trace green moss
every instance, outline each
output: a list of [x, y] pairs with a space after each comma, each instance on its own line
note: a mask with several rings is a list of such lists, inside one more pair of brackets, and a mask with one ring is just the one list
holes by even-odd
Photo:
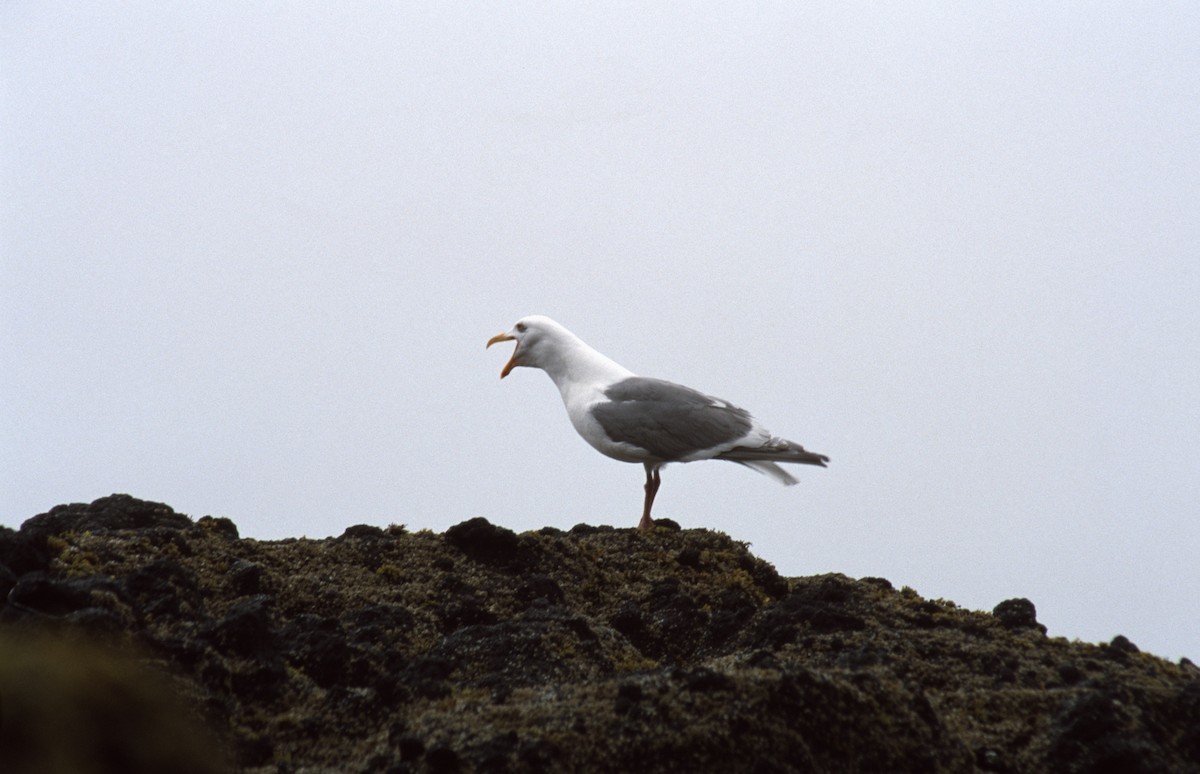
[[618, 673], [629, 673], [646, 671], [654, 669], [658, 667], [658, 662], [643, 656], [636, 651], [631, 650], [629, 654], [614, 661], [613, 666], [614, 671]]
[[87, 577], [101, 573], [103, 563], [95, 553], [81, 550], [73, 546], [68, 546], [56, 559], [57, 564], [67, 577]]
[[393, 583], [400, 583], [406, 580], [406, 575], [404, 570], [396, 565], [391, 563], [384, 563], [379, 566], [375, 573], [376, 576], [383, 580]]

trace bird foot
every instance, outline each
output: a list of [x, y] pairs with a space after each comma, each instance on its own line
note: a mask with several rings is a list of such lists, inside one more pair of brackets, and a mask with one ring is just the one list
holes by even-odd
[[639, 530], [652, 529], [654, 526], [654, 521], [647, 515], [643, 515], [639, 523], [638, 528]]

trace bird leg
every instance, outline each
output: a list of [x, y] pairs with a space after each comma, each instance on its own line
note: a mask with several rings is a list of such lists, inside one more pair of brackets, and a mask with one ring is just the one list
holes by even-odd
[[658, 464], [644, 463], [646, 472], [645, 495], [644, 510], [638, 529], [649, 529], [653, 527], [653, 521], [650, 516], [652, 505], [661, 482], [661, 478]]

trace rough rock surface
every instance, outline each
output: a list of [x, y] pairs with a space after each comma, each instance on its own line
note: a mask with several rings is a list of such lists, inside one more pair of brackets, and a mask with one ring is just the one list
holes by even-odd
[[[0, 527], [0, 645], [18, 649], [40, 630], [64, 642], [107, 642], [170, 674], [184, 699], [225, 744], [237, 770], [261, 772], [642, 771], [859, 772], [1200, 772], [1200, 670], [1186, 660], [1176, 665], [1142, 652], [1123, 636], [1100, 646], [1047, 637], [1029, 600], [1002, 600], [992, 613], [965, 610], [879, 579], [827, 575], [787, 579], [725, 534], [661, 523], [654, 531], [584, 526], [518, 534], [475, 518], [440, 534], [358, 525], [334, 539], [243, 540], [227, 518], [193, 520], [164, 505], [115, 494], [89, 504], [59, 506], [11, 531]], [[0, 715], [19, 702], [22, 686], [0, 668]], [[0, 747], [15, 744], [0, 725]]]

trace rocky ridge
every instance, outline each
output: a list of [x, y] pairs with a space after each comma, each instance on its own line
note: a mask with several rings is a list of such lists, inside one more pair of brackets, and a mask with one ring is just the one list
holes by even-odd
[[[308, 772], [575, 771], [791, 771], [1200, 772], [1200, 671], [1186, 659], [1176, 665], [1142, 652], [1122, 636], [1099, 646], [1047, 636], [1029, 600], [1005, 600], [990, 613], [966, 610], [880, 579], [826, 575], [787, 579], [726, 534], [663, 523], [652, 532], [583, 525], [518, 534], [475, 518], [439, 534], [357, 525], [336, 538], [264, 541], [243, 538], [226, 518], [191, 519], [164, 505], [115, 494], [92, 503], [58, 506], [12, 530], [0, 527], [0, 760], [16, 773], [63, 740], [13, 730], [56, 708], [15, 711], [29, 695], [50, 696], [16, 654], [47, 653], [45, 673], [63, 681], [62, 653], [38, 643], [107, 643], [172, 686], [160, 706], [189, 708], [223, 742], [228, 762], [189, 753], [190, 771]], [[92, 754], [93, 770], [138, 770], [127, 752], [113, 752], [114, 769]], [[202, 738], [200, 730], [163, 738]], [[79, 683], [98, 685], [94, 669]]]

